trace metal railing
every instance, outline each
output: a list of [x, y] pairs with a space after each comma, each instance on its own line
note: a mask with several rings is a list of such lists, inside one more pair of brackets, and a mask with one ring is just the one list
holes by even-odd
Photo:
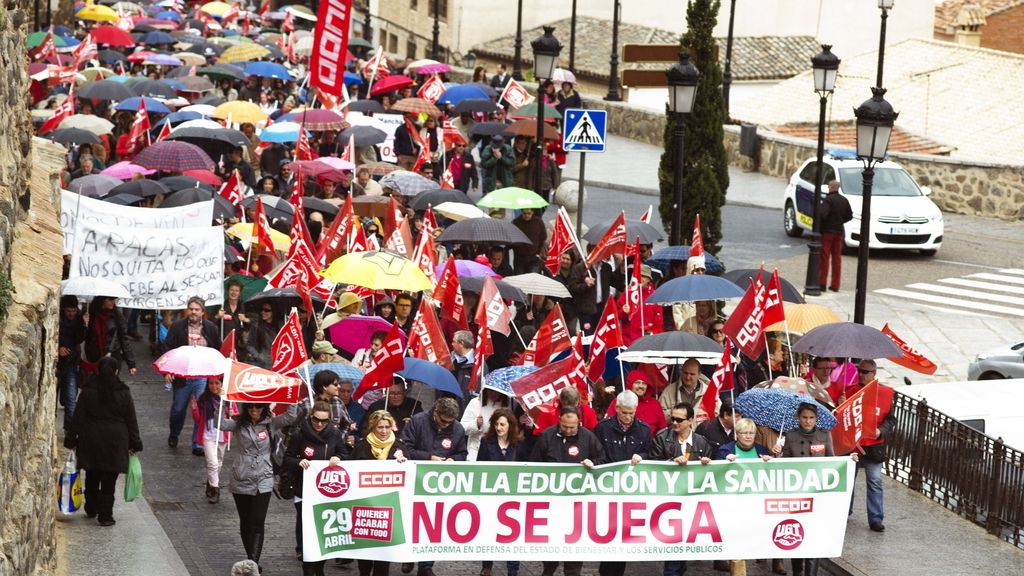
[[897, 392], [894, 396], [892, 412], [897, 421], [895, 434], [888, 442], [888, 461], [885, 468], [889, 476], [965, 518], [985, 527], [986, 531], [1024, 549], [1024, 453], [1006, 446], [1001, 439], [994, 439], [927, 405], [927, 401], [915, 399]]

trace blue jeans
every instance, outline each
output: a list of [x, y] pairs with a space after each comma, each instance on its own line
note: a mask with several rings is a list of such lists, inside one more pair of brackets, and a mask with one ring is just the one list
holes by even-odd
[[57, 374], [60, 402], [64, 409], [64, 432], [70, 431], [73, 416], [76, 406], [78, 391], [78, 366], [74, 365], [58, 369]]
[[[172, 389], [173, 395], [169, 421], [170, 429], [170, 436], [176, 438], [180, 435], [184, 425], [186, 415], [189, 411], [191, 398], [197, 398], [206, 388], [207, 378], [186, 378], [184, 386], [176, 386]], [[201, 447], [201, 443], [196, 437], [197, 428], [193, 422], [192, 447]]]
[[[870, 462], [862, 458], [857, 462], [856, 469], [858, 475], [861, 469], [865, 469], [867, 492], [867, 512], [869, 524], [882, 523], [884, 518], [882, 476], [882, 463]], [[853, 496], [851, 493], [851, 500], [849, 512], [851, 515], [853, 511]]]
[[681, 576], [686, 573], [687, 565], [686, 561], [674, 560], [664, 560], [663, 576]]

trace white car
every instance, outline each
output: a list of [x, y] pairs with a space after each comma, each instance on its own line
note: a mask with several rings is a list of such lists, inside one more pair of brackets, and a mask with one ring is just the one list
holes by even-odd
[[[944, 231], [944, 223], [941, 211], [928, 197], [930, 189], [918, 185], [906, 170], [894, 161], [888, 160], [875, 165], [872, 193], [869, 249], [886, 249], [919, 250], [924, 256], [933, 256], [942, 245]], [[822, 197], [827, 193], [827, 183], [834, 179], [840, 182], [839, 192], [849, 200], [854, 218], [845, 224], [844, 246], [852, 248], [858, 246], [860, 242], [862, 181], [863, 164], [850, 152], [829, 151], [824, 158]], [[789, 236], [798, 237], [813, 227], [814, 181], [816, 170], [816, 157], [806, 161], [790, 179], [785, 195], [784, 206], [784, 229]]]
[[975, 361], [970, 363], [968, 369], [968, 380], [990, 380], [1001, 379], [1024, 378], [1024, 342], [1019, 342], [994, 349], [977, 355]]

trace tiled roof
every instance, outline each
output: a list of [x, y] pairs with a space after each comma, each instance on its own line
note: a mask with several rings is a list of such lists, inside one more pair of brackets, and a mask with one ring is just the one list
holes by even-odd
[[[810, 68], [810, 57], [820, 51], [820, 46], [812, 36], [766, 36], [762, 37], [734, 37], [732, 74], [734, 81], [775, 80], [789, 78]], [[610, 68], [612, 20], [578, 17], [575, 63], [577, 74], [596, 79], [607, 80]], [[625, 44], [678, 44], [680, 33], [628, 23], [619, 23], [619, 50]], [[476, 45], [472, 49], [475, 53], [509, 61], [514, 53], [514, 34]], [[556, 27], [555, 33], [564, 46], [561, 55], [562, 65], [568, 62], [570, 18], [548, 24]], [[524, 66], [532, 66], [532, 55], [529, 42], [543, 33], [542, 27], [523, 31], [522, 55]], [[620, 62], [619, 69], [666, 69], [671, 63], [656, 63], [634, 64]], [[724, 59], [726, 39], [719, 37], [720, 57]]]
[[955, 29], [958, 15], [964, 5], [977, 5], [986, 17], [1023, 4], [1024, 0], [945, 0], [935, 6], [934, 29], [939, 34], [952, 34]]
[[[1024, 108], [1016, 105], [1014, 95], [1024, 93], [1024, 56], [1017, 54], [930, 40], [910, 39], [888, 46], [885, 55], [884, 85], [888, 90], [885, 97], [899, 113], [896, 124], [900, 129], [952, 148], [951, 157], [1017, 165], [1024, 161]], [[769, 88], [753, 99], [734, 101], [731, 106], [731, 116], [736, 120], [772, 127], [796, 123], [817, 123], [818, 97], [813, 90], [811, 73], [807, 72]], [[877, 52], [843, 58], [829, 111], [830, 121], [840, 123], [852, 121], [854, 108], [870, 97], [876, 74]]]
[[[888, 152], [897, 152], [940, 155], [947, 155], [951, 153], [952, 149], [927, 138], [910, 133], [896, 125], [891, 133]], [[853, 149], [856, 147], [856, 124], [852, 121], [829, 124], [826, 130], [826, 140], [827, 146], [836, 146]], [[775, 131], [787, 135], [816, 141], [818, 136], [818, 127], [816, 123], [795, 123], [774, 127]]]

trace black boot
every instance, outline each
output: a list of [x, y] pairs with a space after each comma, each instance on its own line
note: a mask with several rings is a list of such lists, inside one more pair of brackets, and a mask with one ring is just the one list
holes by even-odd
[[264, 532], [258, 532], [250, 535], [252, 556], [251, 559], [256, 562], [259, 568], [261, 575], [263, 571], [262, 565], [260, 565], [260, 558], [263, 546], [264, 538]]
[[804, 570], [804, 559], [797, 559], [795, 558], [791, 560], [791, 567], [793, 576], [803, 576]]
[[245, 531], [240, 531], [241, 538], [246, 555], [246, 559], [253, 560], [252, 549], [252, 545], [251, 536], [249, 532]]
[[96, 495], [96, 504], [95, 511], [97, 515], [99, 524], [102, 526], [111, 526], [115, 524], [112, 512], [115, 495], [101, 494]]
[[818, 572], [818, 558], [812, 559], [804, 559], [804, 576], [817, 576]]

